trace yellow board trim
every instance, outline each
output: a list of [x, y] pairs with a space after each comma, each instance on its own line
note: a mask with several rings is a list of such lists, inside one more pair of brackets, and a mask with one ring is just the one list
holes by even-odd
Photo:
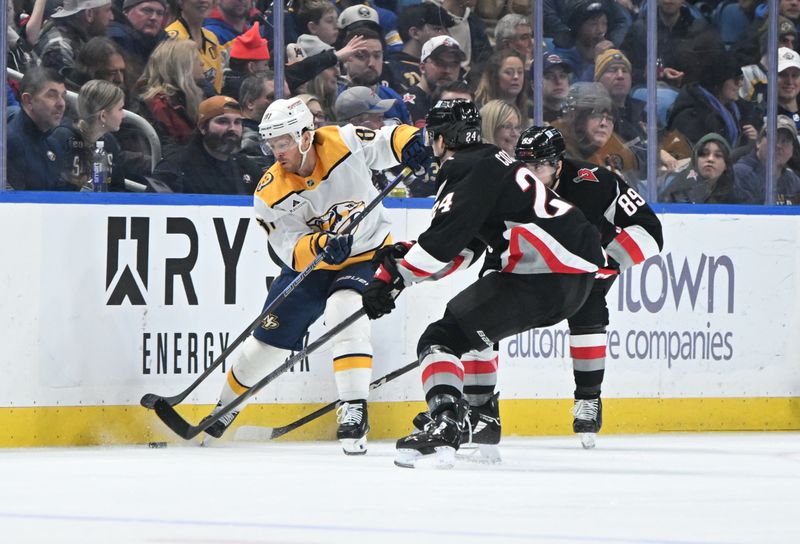
[[[603, 434], [629, 434], [686, 431], [777, 431], [800, 430], [800, 397], [758, 397], [749, 398], [604, 399], [604, 415]], [[151, 441], [184, 442], [169, 431], [153, 412], [139, 406], [0, 407], [0, 447], [77, 446], [115, 444], [143, 444]], [[572, 433], [571, 399], [526, 399], [522, 400], [501, 400], [500, 407], [504, 436], [566, 435]], [[395, 439], [410, 432], [412, 417], [425, 408], [424, 402], [370, 403], [370, 439]], [[281, 426], [320, 408], [323, 404], [257, 404], [248, 406], [240, 415], [226, 435], [231, 437], [239, 425]], [[332, 412], [286, 435], [285, 440], [334, 440], [336, 431], [335, 416]], [[179, 405], [177, 409], [190, 423], [197, 423], [212, 410], [212, 405]]]
[[334, 372], [338, 372], [360, 368], [365, 368], [367, 369], [372, 368], [372, 357], [366, 356], [344, 356], [333, 361]]

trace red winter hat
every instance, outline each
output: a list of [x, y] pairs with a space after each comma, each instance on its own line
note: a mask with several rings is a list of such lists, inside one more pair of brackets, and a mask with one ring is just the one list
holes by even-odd
[[257, 20], [250, 29], [234, 39], [230, 51], [230, 57], [243, 60], [269, 60], [270, 57], [267, 45], [267, 40], [261, 37], [259, 29], [259, 23]]

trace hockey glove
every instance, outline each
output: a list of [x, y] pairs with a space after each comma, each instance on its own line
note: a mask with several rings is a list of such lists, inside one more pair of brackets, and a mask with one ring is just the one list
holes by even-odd
[[369, 319], [377, 319], [390, 313], [395, 307], [395, 299], [403, 289], [405, 285], [397, 267], [397, 261], [389, 255], [378, 268], [372, 280], [364, 290], [362, 294], [362, 304]]
[[373, 270], [377, 270], [384, 262], [387, 258], [394, 259], [402, 259], [412, 246], [413, 246], [414, 242], [398, 242], [392, 245], [385, 246], [377, 250], [371, 260], [371, 265]]
[[344, 262], [350, 256], [353, 239], [353, 234], [343, 235], [337, 235], [333, 233], [324, 233], [315, 238], [316, 254], [323, 253], [323, 262], [332, 265], [338, 265]]
[[421, 132], [419, 130], [405, 146], [402, 151], [402, 155], [401, 159], [404, 164], [412, 169], [418, 175], [423, 175], [430, 167], [433, 161], [432, 151], [429, 147], [425, 146]]

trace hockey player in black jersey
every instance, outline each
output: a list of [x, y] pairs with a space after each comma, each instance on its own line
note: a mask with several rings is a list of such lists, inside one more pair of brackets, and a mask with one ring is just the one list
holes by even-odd
[[493, 145], [481, 144], [480, 117], [475, 105], [465, 100], [442, 100], [431, 109], [426, 120], [426, 136], [440, 165], [432, 222], [416, 243], [399, 243], [379, 251], [375, 276], [363, 293], [363, 303], [369, 317], [375, 319], [393, 310], [395, 298], [403, 288], [420, 281], [437, 279], [473, 262], [486, 250], [494, 267], [448, 302], [443, 318], [426, 327], [417, 347], [425, 396], [432, 419], [423, 431], [398, 440], [396, 465], [412, 468], [420, 463], [450, 468], [460, 443], [468, 406], [463, 397], [464, 369], [459, 357], [467, 351], [489, 347], [501, 339], [534, 327], [549, 326], [569, 317], [583, 305], [594, 284], [596, 272], [606, 265], [597, 229], [585, 218], [582, 212], [547, 188], [527, 167]]
[[659, 253], [663, 245], [661, 223], [644, 199], [618, 176], [609, 170], [590, 163], [565, 158], [565, 143], [560, 131], [550, 126], [534, 126], [524, 131], [519, 138], [515, 150], [516, 159], [526, 163], [538, 178], [565, 200], [575, 205], [600, 232], [610, 266], [600, 272], [588, 298], [581, 308], [568, 319], [570, 334], [570, 349], [576, 386], [573, 413], [573, 431], [578, 433], [585, 448], [592, 448], [602, 423], [601, 387], [604, 375], [606, 351], [606, 328], [610, 322], [605, 296], [619, 273]]

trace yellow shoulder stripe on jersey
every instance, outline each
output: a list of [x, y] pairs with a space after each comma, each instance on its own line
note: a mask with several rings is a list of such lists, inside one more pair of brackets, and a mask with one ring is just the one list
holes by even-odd
[[[301, 271], [310, 265], [316, 256], [314, 249], [314, 240], [321, 233], [314, 233], [303, 236], [299, 239], [295, 246], [293, 254], [292, 268], [297, 271]], [[332, 265], [324, 262], [320, 262], [315, 269], [320, 270], [340, 270], [346, 267], [354, 264], [371, 260], [377, 250], [393, 243], [391, 234], [388, 234], [380, 244], [376, 248], [360, 254], [352, 255], [342, 263], [338, 265]]]
[[328, 126], [315, 130], [314, 146], [317, 156], [317, 162], [314, 170], [308, 177], [302, 177], [286, 171], [276, 162], [263, 176], [256, 189], [255, 195], [266, 203], [267, 207], [272, 207], [285, 199], [290, 195], [310, 190], [314, 190], [329, 176], [330, 172], [351, 154], [350, 150], [341, 137], [336, 126]]
[[419, 129], [410, 125], [398, 125], [392, 133], [391, 142], [394, 155], [398, 162], [401, 162], [402, 151], [406, 144], [409, 142]]

